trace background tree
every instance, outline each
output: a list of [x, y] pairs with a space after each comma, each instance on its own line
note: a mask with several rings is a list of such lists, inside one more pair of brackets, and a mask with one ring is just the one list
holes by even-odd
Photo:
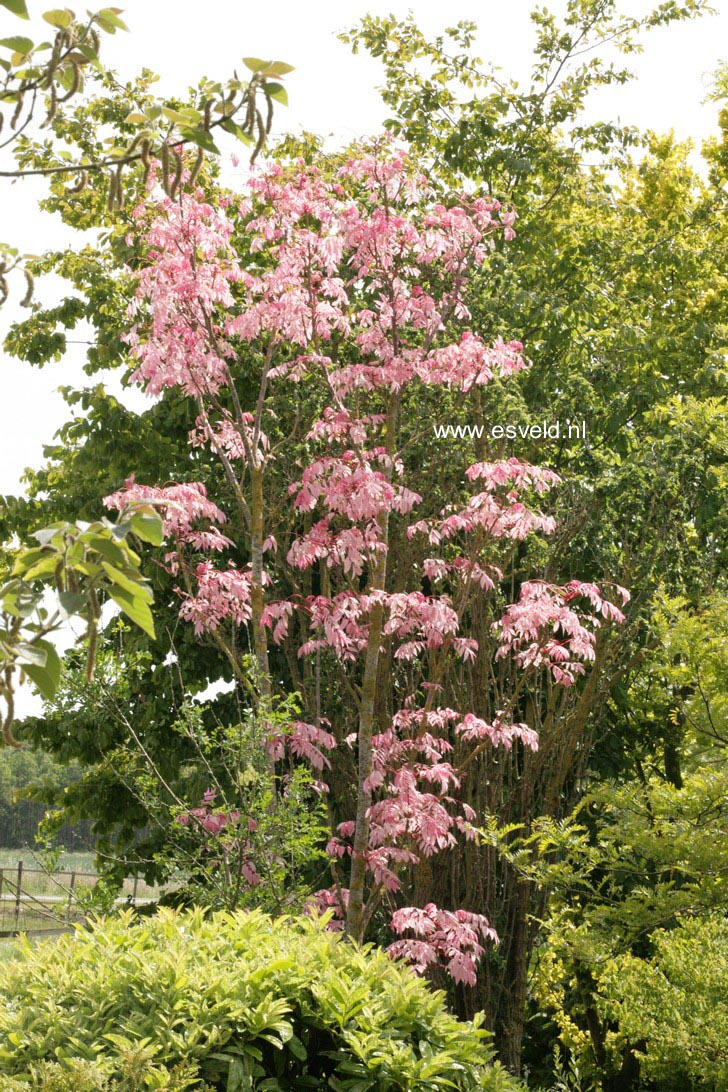
[[[49, 797], [61, 792], [81, 776], [83, 770], [75, 763], [69, 768], [57, 762], [46, 753], [27, 749], [3, 748], [0, 753], [0, 840], [4, 849], [26, 849], [33, 846], [39, 824], [45, 816]], [[93, 850], [94, 840], [87, 824], [61, 828], [60, 835], [63, 844], [70, 850]]]
[[[663, 932], [677, 929], [682, 947], [726, 909], [725, 736], [727, 680], [725, 597], [719, 595], [696, 612], [683, 600], [661, 597], [656, 601], [652, 622], [655, 645], [628, 693], [641, 749], [636, 779], [604, 780], [586, 795], [568, 829], [551, 827], [521, 846], [513, 863], [534, 875], [541, 869], [549, 873], [551, 892], [545, 942], [539, 949], [535, 985], [541, 1008], [555, 1017], [561, 1041], [578, 1060], [581, 1071], [603, 1080], [605, 1088], [637, 1087], [643, 1054], [660, 1056], [660, 1033], [635, 1035], [632, 1014], [619, 1021], [612, 1000], [622, 964], [649, 977], [662, 946], [672, 944]], [[677, 762], [659, 752], [665, 724], [671, 725]], [[696, 948], [691, 955], [697, 963], [702, 956]]]

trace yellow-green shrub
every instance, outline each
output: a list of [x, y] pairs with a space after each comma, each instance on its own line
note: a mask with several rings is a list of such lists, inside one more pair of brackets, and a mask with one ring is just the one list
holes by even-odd
[[[65, 1091], [69, 1068], [94, 1065], [98, 1073], [93, 1089], [241, 1090], [334, 1089], [351, 1091], [478, 1089], [506, 1092], [517, 1087], [492, 1061], [485, 1031], [477, 1025], [461, 1023], [445, 1010], [443, 998], [379, 950], [352, 946], [309, 919], [271, 919], [264, 914], [162, 910], [153, 918], [134, 922], [129, 914], [98, 921], [88, 930], [36, 946], [24, 945], [23, 958], [0, 967], [0, 1073], [51, 1092]], [[38, 1067], [49, 1060], [58, 1063], [55, 1075], [40, 1077]], [[87, 1091], [79, 1078], [72, 1092]]]

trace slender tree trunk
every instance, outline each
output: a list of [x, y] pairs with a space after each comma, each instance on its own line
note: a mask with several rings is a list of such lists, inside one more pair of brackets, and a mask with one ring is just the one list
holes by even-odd
[[495, 1029], [495, 1043], [500, 1061], [517, 1077], [521, 1071], [521, 1055], [527, 997], [527, 979], [530, 948], [529, 931], [530, 885], [518, 885], [520, 897], [516, 896], [508, 961], [507, 986], [504, 992]]
[[346, 929], [347, 936], [362, 943], [365, 925], [364, 916], [364, 893], [366, 873], [365, 854], [368, 846], [369, 830], [368, 811], [371, 805], [371, 792], [365, 784], [372, 771], [372, 740], [375, 716], [376, 692], [384, 614], [383, 605], [376, 605], [372, 613], [366, 656], [362, 689], [358, 739], [358, 778], [355, 834], [354, 834]]
[[[377, 697], [377, 683], [380, 665], [382, 636], [385, 615], [383, 603], [376, 603], [371, 614], [362, 685], [359, 720], [356, 822], [352, 847], [352, 857], [345, 931], [348, 936], [361, 943], [364, 938], [366, 922], [364, 911], [366, 871], [365, 855], [368, 847], [369, 833], [368, 811], [371, 805], [371, 792], [365, 784], [372, 771], [372, 739], [376, 719]], [[369, 588], [370, 592], [385, 591], [387, 576], [387, 553], [389, 545], [389, 512], [383, 509], [377, 517], [380, 531], [380, 540], [385, 548], [378, 556]], [[399, 402], [399, 395], [392, 395], [389, 405], [386, 446], [389, 457], [393, 458], [396, 448], [396, 424]], [[387, 470], [387, 479], [392, 480], [392, 466]]]
[[[251, 624], [253, 643], [253, 651], [257, 667], [257, 685], [262, 717], [264, 721], [270, 716], [272, 708], [272, 694], [266, 630], [262, 621], [265, 602], [263, 583], [264, 504], [264, 494], [263, 490], [264, 476], [263, 468], [255, 465], [251, 470]], [[268, 762], [271, 775], [275, 774], [275, 761], [269, 755]]]

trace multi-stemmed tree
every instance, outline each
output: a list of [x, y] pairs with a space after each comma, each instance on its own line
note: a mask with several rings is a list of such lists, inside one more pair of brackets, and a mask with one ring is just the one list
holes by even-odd
[[[105, 503], [124, 512], [139, 504], [160, 506], [169, 544], [163, 563], [177, 575], [182, 616], [216, 641], [243, 682], [246, 641], [254, 657], [258, 715], [272, 720], [266, 752], [273, 772], [291, 755], [310, 762], [329, 801], [332, 886], [315, 896], [355, 940], [386, 919], [399, 938], [392, 947], [421, 970], [444, 967], [456, 981], [473, 985], [484, 941], [495, 937], [481, 904], [436, 906], [432, 863], [446, 853], [457, 856], [482, 821], [484, 760], [498, 749], [527, 772], [527, 753], [538, 749], [538, 733], [520, 714], [542, 702], [551, 710], [593, 657], [600, 624], [623, 616], [597, 585], [574, 580], [562, 587], [523, 578], [514, 561], [526, 536], [553, 531], [554, 521], [530, 505], [558, 481], [556, 474], [512, 458], [464, 465], [458, 495], [440, 498], [435, 467], [413, 466], [407, 452], [439, 393], [443, 405], [528, 367], [519, 342], [486, 344], [468, 325], [467, 276], [502, 236], [513, 237], [514, 212], [481, 195], [438, 195], [404, 154], [387, 143], [362, 148], [328, 175], [301, 162], [251, 175], [243, 193], [207, 203], [202, 191], [145, 202], [135, 213], [149, 259], [139, 278], [128, 342], [139, 380], [150, 394], [177, 387], [195, 401], [197, 416], [190, 443], [213, 451], [236, 509], [228, 518], [199, 483], [152, 486], [129, 481]], [[281, 733], [271, 714], [284, 687], [300, 691], [304, 717]], [[476, 664], [487, 662], [489, 698], [468, 706]], [[515, 600], [502, 610], [509, 588]]]

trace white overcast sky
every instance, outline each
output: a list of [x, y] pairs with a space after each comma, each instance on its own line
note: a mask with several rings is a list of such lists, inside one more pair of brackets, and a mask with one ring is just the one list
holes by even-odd
[[[278, 126], [294, 130], [304, 128], [344, 139], [376, 131], [386, 113], [375, 89], [380, 78], [379, 65], [364, 55], [354, 57], [335, 35], [367, 11], [405, 15], [409, 9], [427, 32], [435, 33], [463, 18], [475, 19], [480, 29], [478, 52], [484, 61], [498, 64], [506, 74], [525, 79], [529, 67], [532, 33], [528, 16], [533, 0], [448, 0], [447, 4], [430, 0], [307, 0], [276, 0], [255, 4], [218, 0], [118, 0], [131, 32], [104, 38], [103, 51], [106, 61], [128, 77], [146, 65], [160, 74], [159, 92], [171, 95], [196, 82], [203, 74], [225, 79], [245, 55], [284, 60], [297, 67], [287, 80], [291, 107], [278, 109]], [[715, 130], [716, 105], [703, 103], [713, 70], [728, 54], [728, 0], [714, 0], [718, 14], [653, 32], [645, 38], [645, 53], [632, 59], [640, 77], [626, 88], [601, 93], [594, 114], [661, 131], [669, 129], [698, 143]], [[83, 347], [74, 346], [63, 361], [40, 370], [19, 363], [0, 350], [0, 495], [23, 490], [19, 481], [24, 467], [41, 462], [43, 446], [69, 414], [56, 390], [59, 385], [82, 383]], [[34, 254], [67, 239], [56, 222], [35, 209], [44, 183], [0, 181], [0, 238]], [[0, 10], [0, 37], [24, 31], [19, 21]], [[0, 337], [12, 319], [28, 313], [8, 305], [0, 313]], [[643, 13], [653, 5], [642, 0], [624, 0], [631, 14]], [[37, 17], [50, 1], [28, 0], [31, 13]], [[59, 286], [39, 286], [40, 299], [53, 298]], [[554, 0], [549, 6], [559, 11], [563, 0]]]

